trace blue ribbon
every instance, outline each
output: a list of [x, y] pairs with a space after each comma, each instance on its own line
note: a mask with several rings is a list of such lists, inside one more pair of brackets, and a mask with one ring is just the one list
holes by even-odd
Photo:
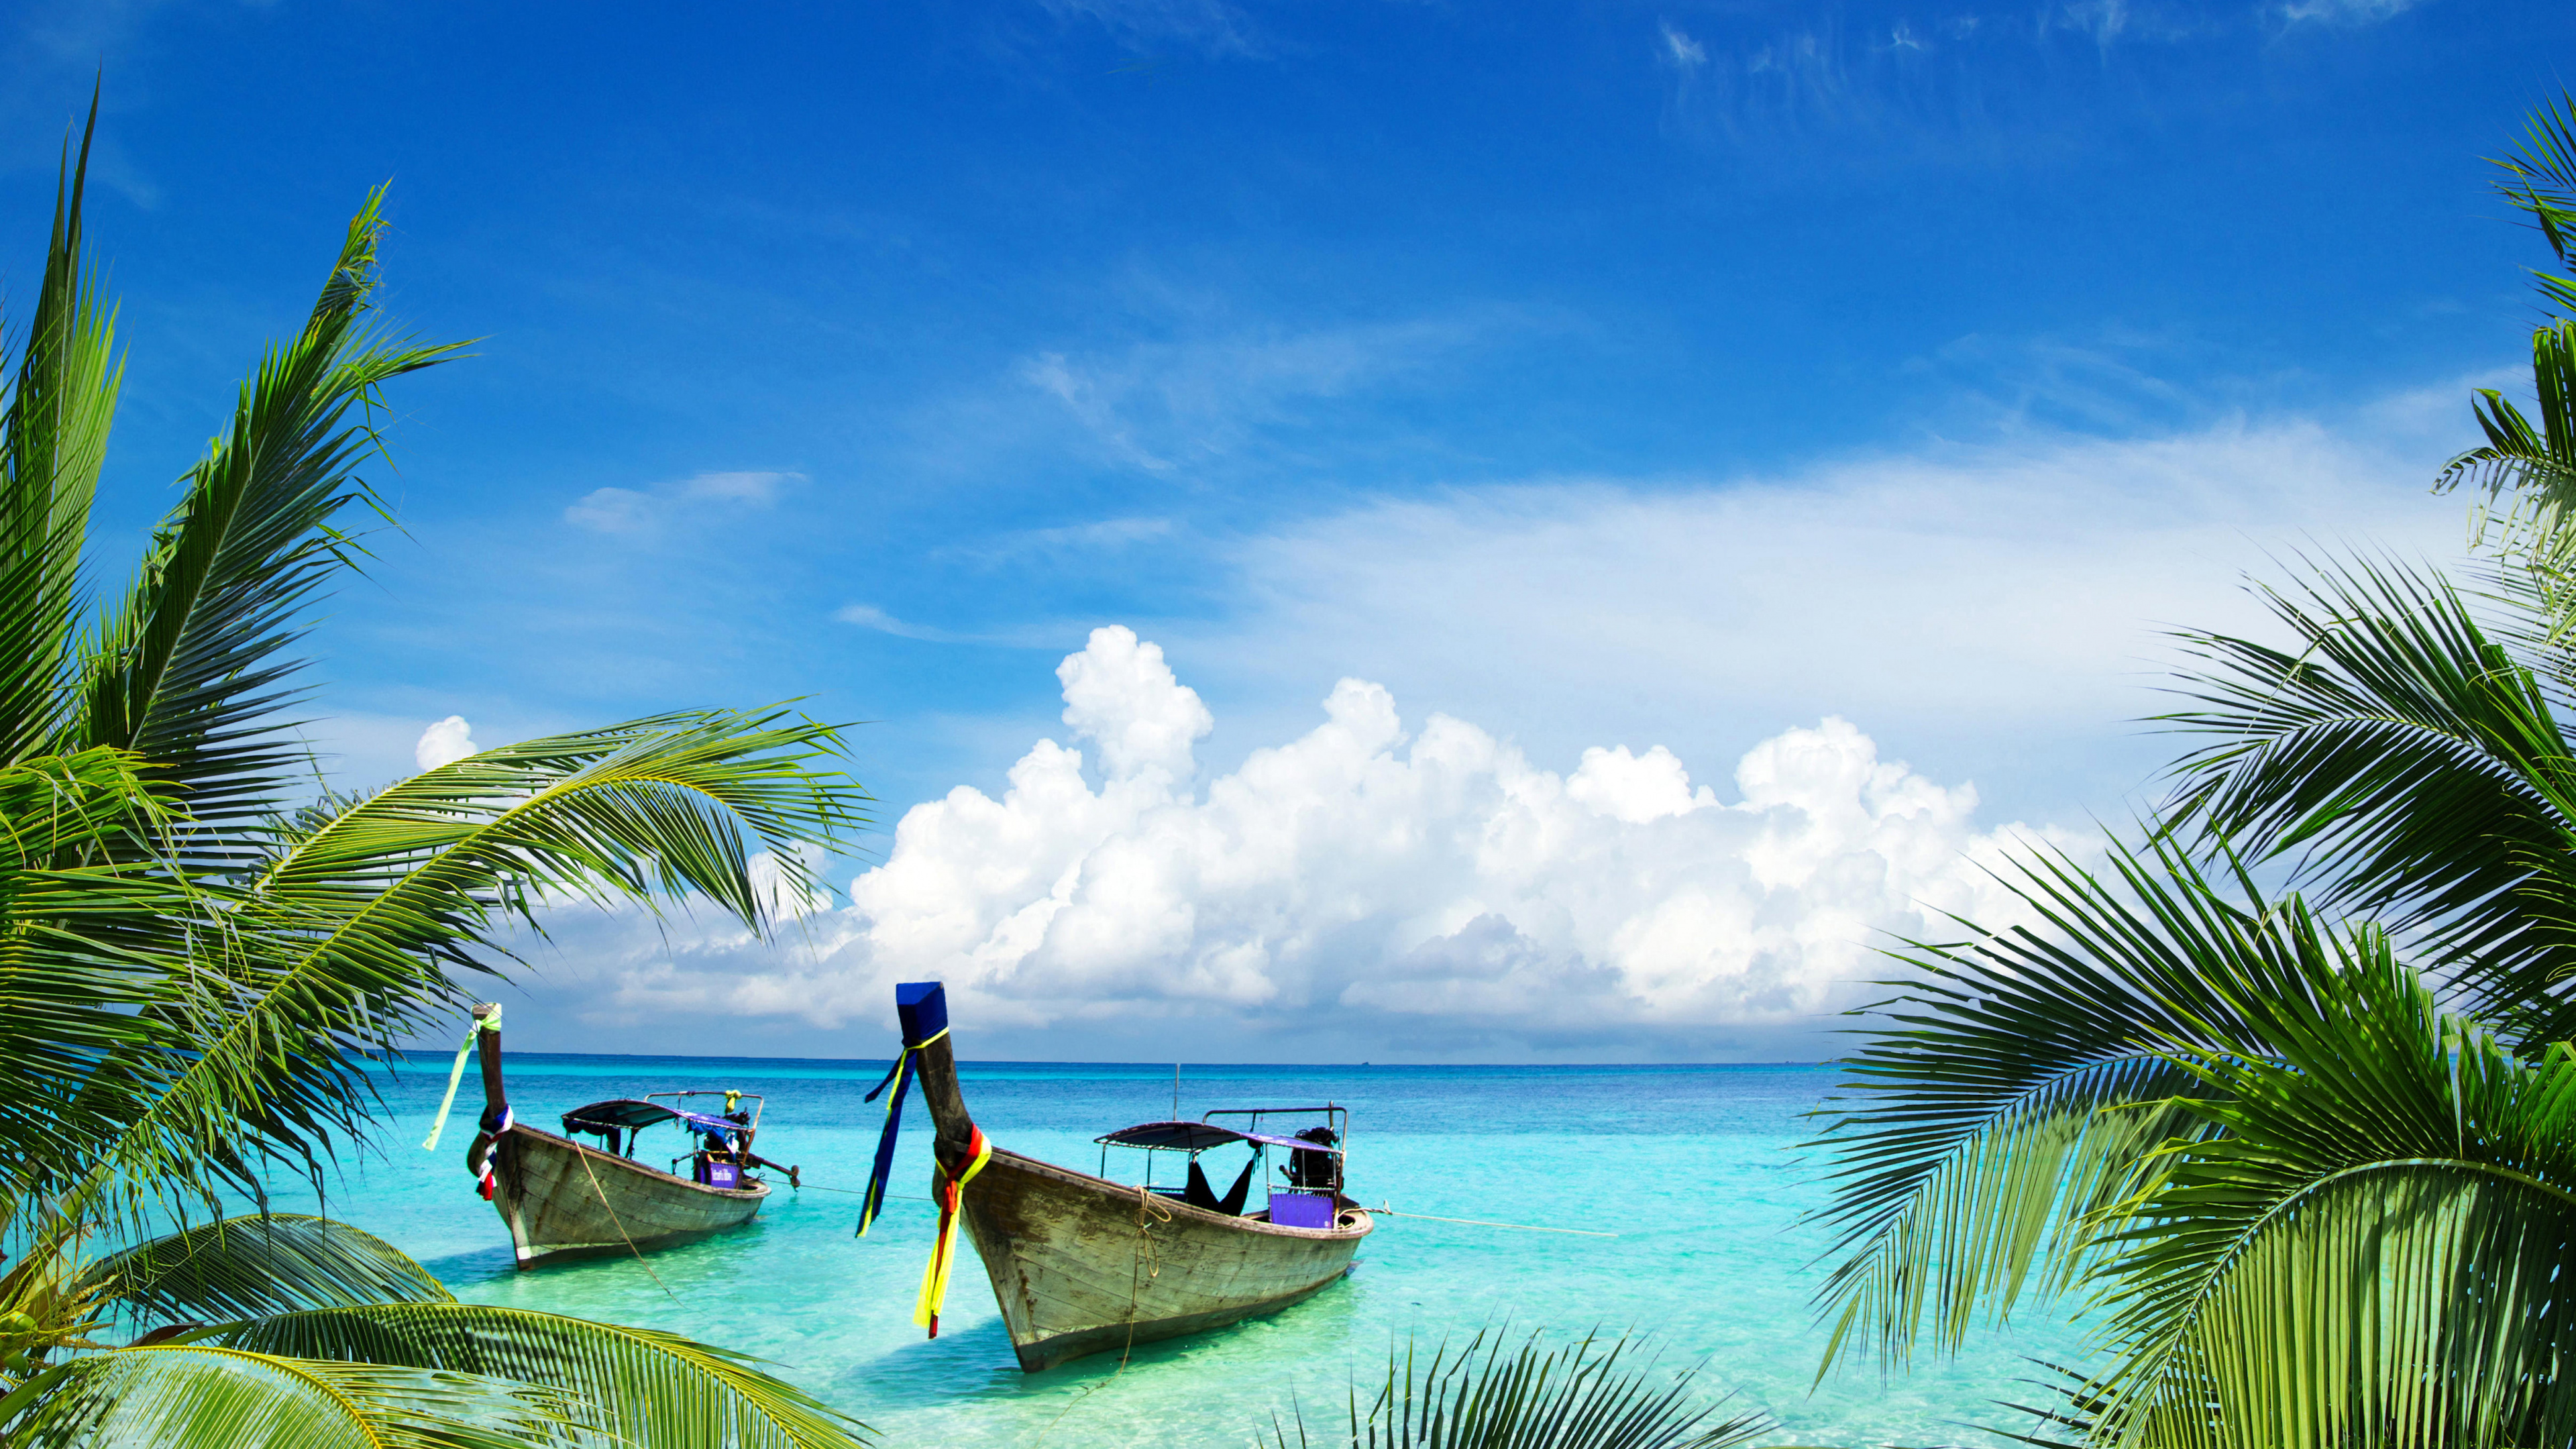
[[871, 1102], [891, 1084], [892, 1088], [871, 1174], [865, 1189], [856, 1235], [864, 1238], [881, 1208], [885, 1191], [891, 1175], [901, 1121], [901, 1108], [913, 1077], [912, 1059], [915, 1048], [906, 1044], [886, 1078], [862, 1100]]

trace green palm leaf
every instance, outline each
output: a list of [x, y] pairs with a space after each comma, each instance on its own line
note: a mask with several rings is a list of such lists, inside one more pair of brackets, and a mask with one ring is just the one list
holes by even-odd
[[[1512, 1349], [1498, 1332], [1488, 1328], [1454, 1350], [1444, 1342], [1423, 1362], [1410, 1345], [1390, 1351], [1384, 1381], [1364, 1409], [1356, 1386], [1349, 1395], [1348, 1449], [1722, 1449], [1750, 1442], [1777, 1427], [1760, 1412], [1720, 1417], [1724, 1402], [1696, 1403], [1691, 1393], [1695, 1372], [1684, 1371], [1657, 1385], [1651, 1358], [1639, 1359], [1636, 1341], [1588, 1335], [1576, 1343], [1550, 1349], [1539, 1332]], [[1313, 1443], [1300, 1410], [1290, 1425], [1273, 1424], [1273, 1445], [1287, 1449], [1292, 1429], [1301, 1449]]]
[[416, 1303], [345, 1307], [283, 1314], [214, 1329], [194, 1340], [291, 1357], [390, 1365], [547, 1384], [563, 1390], [572, 1415], [641, 1449], [854, 1449], [865, 1442], [866, 1429], [732, 1353], [659, 1331], [611, 1325], [527, 1310], [462, 1303]]
[[172, 1192], [211, 1205], [222, 1186], [259, 1193], [258, 1156], [319, 1168], [334, 1133], [354, 1131], [370, 1110], [373, 1090], [353, 1049], [403, 1038], [458, 995], [447, 968], [483, 964], [475, 951], [500, 910], [524, 913], [549, 895], [651, 901], [657, 893], [703, 897], [763, 932], [774, 904], [750, 867], [755, 844], [771, 850], [783, 894], [803, 895], [814, 885], [799, 844], [829, 840], [864, 817], [858, 787], [809, 767], [839, 747], [832, 727], [770, 711], [684, 713], [490, 750], [387, 787], [288, 840], [225, 903], [221, 920], [194, 943], [202, 969], [170, 984], [152, 1008], [180, 1028], [191, 1049], [178, 1055], [144, 1044], [112, 1053], [104, 1071], [143, 1104], [57, 1207], [67, 1221], [95, 1213], [129, 1224], [172, 1205]]
[[2437, 493], [2467, 484], [2494, 498], [2518, 494], [2514, 508], [2500, 521], [2481, 510], [2474, 535], [2482, 542], [2493, 533], [2505, 540], [2507, 549], [2562, 572], [2570, 561], [2571, 504], [2576, 502], [2576, 322], [2562, 321], [2536, 330], [2533, 336], [2533, 376], [2542, 423], [2536, 429], [2515, 404], [2496, 389], [2478, 389], [2472, 411], [2489, 442], [2453, 457], [2436, 480]]
[[2179, 636], [2208, 666], [2183, 678], [2181, 689], [2201, 707], [2160, 717], [2178, 730], [2211, 738], [2180, 758], [2173, 813], [2260, 856], [2296, 853], [2298, 873], [2325, 908], [2380, 917], [2401, 934], [2435, 944], [2427, 965], [2454, 976], [2473, 1007], [2543, 1041], [2576, 1025], [2554, 988], [2576, 964], [2576, 937], [2562, 921], [2564, 894], [2534, 871], [2576, 845], [2576, 759], [2554, 711], [2547, 678], [2518, 650], [2483, 627], [2457, 589], [2437, 575], [2385, 563], [2315, 570], [2296, 594], [2265, 591], [2273, 613], [2303, 644], [2296, 654], [2217, 633]]
[[313, 1215], [274, 1214], [239, 1216], [169, 1234], [112, 1254], [86, 1267], [77, 1282], [145, 1321], [225, 1321], [316, 1307], [338, 1307], [391, 1302], [450, 1302], [454, 1297], [428, 1271], [385, 1241], [349, 1225]]
[[[2562, 266], [2576, 268], [2576, 95], [2563, 91], [2555, 107], [2541, 106], [2528, 120], [2523, 148], [2494, 162], [2510, 178], [2499, 183], [2498, 190], [2511, 204], [2529, 215]], [[2545, 273], [2533, 274], [2544, 296], [2561, 309], [2576, 311], [2576, 279]]]
[[375, 431], [351, 411], [373, 409], [381, 383], [448, 358], [456, 346], [390, 346], [365, 327], [381, 225], [381, 187], [357, 213], [305, 327], [293, 341], [272, 347], [241, 392], [229, 430], [185, 479], [186, 496], [153, 537], [136, 578], [84, 651], [82, 742], [133, 748], [152, 760], [165, 787], [183, 794], [195, 823], [187, 858], [199, 870], [242, 865], [238, 825], [263, 816], [300, 750], [277, 712], [294, 698], [285, 682], [299, 664], [280, 655], [301, 633], [293, 614], [352, 560], [352, 541], [331, 522], [347, 505], [373, 496], [351, 470], [376, 445]]
[[95, 96], [75, 166], [67, 148], [45, 267], [19, 358], [5, 381], [6, 408], [0, 408], [0, 662], [0, 761], [51, 752], [64, 711], [64, 689], [73, 667], [73, 641], [79, 604], [78, 571], [88, 512], [102, 463], [122, 370], [111, 361], [113, 321], [83, 277], [82, 192], [97, 106]]
[[189, 1344], [127, 1349], [73, 1359], [33, 1378], [0, 1401], [0, 1436], [24, 1449], [110, 1449], [149, 1444], [242, 1446], [249, 1449], [528, 1449], [564, 1443], [566, 1423], [552, 1410], [551, 1395], [520, 1385], [461, 1375], [348, 1363], [307, 1361], [210, 1345]]
[[165, 924], [201, 912], [202, 897], [167, 871], [107, 857], [130, 852], [131, 842], [166, 840], [168, 817], [127, 752], [98, 748], [70, 756], [25, 759], [0, 769], [0, 959], [0, 1063], [6, 1064], [11, 1089], [0, 1097], [0, 1182], [11, 1202], [83, 1172], [138, 1106], [109, 1104], [95, 1069], [106, 1055], [147, 1041], [173, 1053], [186, 1048], [151, 1011], [163, 981], [188, 969]]
[[1874, 1346], [1890, 1363], [1908, 1360], [1928, 1326], [1935, 1348], [1955, 1351], [1983, 1310], [2004, 1317], [2028, 1290], [2051, 1295], [2079, 1279], [2095, 1257], [2095, 1214], [2130, 1195], [2156, 1149], [2198, 1126], [2174, 1100], [2193, 1083], [2165, 1054], [2176, 1040], [2259, 1057], [2269, 1050], [2260, 1023], [2234, 1007], [2218, 983], [2254, 981], [2295, 990], [2287, 963], [2314, 949], [2316, 925], [2295, 900], [2272, 906], [2240, 875], [2246, 905], [2225, 902], [2170, 836], [2156, 835], [2143, 855], [2113, 845], [2114, 882], [2101, 881], [2061, 855], [2032, 854], [2004, 881], [2042, 923], [1952, 944], [1909, 942], [1889, 953], [1916, 973], [1886, 982], [1897, 995], [1853, 1013], [1871, 1018], [1813, 1145], [1829, 1153], [1832, 1202], [1815, 1216], [1840, 1231], [1820, 1301], [1837, 1319], [1819, 1375], [1844, 1353]]
[[2174, 1146], [2149, 1189], [2112, 1212], [2118, 1256], [2104, 1267], [2117, 1369], [2100, 1382], [2096, 1442], [2146, 1446], [2262, 1443], [2288, 1449], [2368, 1443], [2436, 1443], [2483, 1446], [2565, 1443], [2576, 1436], [2576, 1388], [2564, 1387], [2576, 1337], [2576, 1058], [2561, 1044], [2540, 1064], [2522, 1063], [2471, 1020], [2447, 1015], [2377, 930], [2362, 928], [2301, 959], [2307, 991], [2239, 1001], [2277, 1046], [2277, 1060], [2178, 1050], [2203, 1089], [2191, 1108], [2214, 1129], [2204, 1140]]

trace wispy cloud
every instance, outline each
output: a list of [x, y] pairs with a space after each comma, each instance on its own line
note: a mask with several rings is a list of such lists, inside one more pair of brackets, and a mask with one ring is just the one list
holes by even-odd
[[1118, 517], [1071, 525], [1017, 530], [974, 542], [945, 546], [935, 551], [940, 556], [972, 559], [990, 563], [1032, 555], [1106, 552], [1125, 549], [1135, 545], [1171, 539], [1181, 531], [1173, 519], [1161, 517]]
[[1019, 381], [1055, 402], [1111, 458], [1125, 466], [1163, 474], [1232, 453], [1274, 425], [1302, 420], [1303, 409], [1422, 376], [1444, 359], [1527, 322], [1518, 317], [1492, 314], [1418, 319], [1288, 332], [1263, 332], [1140, 343], [1116, 352], [1039, 352], [1018, 367]]
[[1077, 18], [1095, 22], [1121, 42], [1140, 48], [1167, 45], [1184, 46], [1212, 56], [1258, 56], [1267, 49], [1259, 28], [1244, 10], [1223, 0], [1039, 0], [1043, 8], [1060, 19]]
[[[2161, 626], [2262, 629], [2261, 611], [2240, 587], [2242, 571], [2274, 572], [2281, 552], [2366, 540], [2420, 557], [2456, 554], [2463, 511], [2426, 495], [2473, 379], [2460, 379], [2335, 418], [2226, 416], [2146, 436], [2101, 437], [2034, 428], [1980, 447], [1928, 441], [1907, 453], [1850, 457], [1777, 478], [1555, 481], [1377, 504], [1244, 542], [1236, 559], [1252, 609], [1208, 628], [1165, 628], [1163, 642], [1187, 658], [1257, 660], [1264, 675], [1314, 678], [1354, 672], [1478, 718], [1512, 718], [1519, 740], [1554, 758], [1585, 734], [1689, 718], [1729, 741], [1828, 709], [1865, 723], [1902, 721], [1908, 740], [1946, 739], [1959, 757], [2010, 764], [2080, 739], [2117, 742], [2156, 701], [2145, 689]], [[2147, 770], [2156, 751], [2140, 743], [2117, 748]]]
[[2380, 23], [2414, 8], [2420, 0], [2292, 0], [2279, 11], [2284, 19], [2291, 22], [2319, 22], [2328, 24], [2363, 25]]
[[[2106, 103], [2140, 105], [2125, 92], [2106, 98], [2098, 90], [2104, 67], [2140, 48], [2233, 44], [2250, 57], [2265, 40], [2267, 11], [2186, 5], [2172, 0], [2047, 0], [2033, 8], [1863, 21], [1838, 10], [1802, 14], [1794, 21], [1701, 19], [1687, 41], [1704, 59], [1683, 65], [1674, 56], [1670, 21], [1659, 31], [1658, 60], [1678, 77], [1666, 118], [1666, 130], [1772, 165], [1811, 167], [1821, 155], [1852, 165], [1854, 142], [1865, 142], [1863, 165], [1902, 160], [2028, 161], [2057, 154], [2071, 117], [2099, 118]], [[2255, 0], [2259, 4], [2393, 12], [2415, 0]], [[2070, 68], [2054, 61], [2076, 46], [2093, 53], [2097, 65]]]
[[785, 485], [804, 481], [804, 475], [790, 472], [725, 471], [701, 473], [684, 480], [657, 484], [641, 490], [611, 486], [595, 489], [563, 510], [563, 520], [576, 527], [603, 534], [635, 535], [653, 532], [676, 513], [699, 505], [765, 507], [773, 505]]
[[996, 632], [974, 632], [951, 630], [906, 621], [877, 606], [854, 602], [835, 610], [832, 616], [835, 620], [898, 638], [940, 644], [973, 645], [1009, 649], [1060, 648], [1068, 633], [1079, 637], [1080, 627], [1039, 624]]
[[940, 629], [908, 623], [873, 605], [854, 603], [839, 608], [833, 615], [836, 620], [900, 638], [939, 643], [973, 642], [971, 636]]
[[1659, 55], [1664, 62], [1688, 74], [1707, 63], [1706, 47], [1668, 20], [1660, 23], [1661, 48]]

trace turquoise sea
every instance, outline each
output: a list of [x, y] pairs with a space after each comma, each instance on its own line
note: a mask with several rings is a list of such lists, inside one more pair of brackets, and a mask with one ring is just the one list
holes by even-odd
[[[1184, 1067], [1179, 1106], [1191, 1118], [1210, 1108], [1333, 1101], [1351, 1108], [1350, 1193], [1420, 1213], [1606, 1230], [1604, 1239], [1383, 1218], [1347, 1281], [1277, 1316], [1214, 1334], [1081, 1361], [1032, 1377], [1016, 1367], [988, 1288], [971, 1255], [958, 1265], [940, 1338], [925, 1342], [909, 1317], [936, 1215], [925, 1198], [930, 1132], [917, 1092], [909, 1105], [893, 1201], [867, 1240], [853, 1240], [857, 1199], [883, 1111], [860, 1100], [887, 1063], [509, 1054], [513, 1107], [537, 1125], [589, 1101], [688, 1087], [742, 1089], [766, 1095], [760, 1151], [803, 1168], [804, 1192], [779, 1191], [753, 1226], [675, 1250], [516, 1272], [502, 1227], [462, 1166], [480, 1096], [471, 1070], [440, 1149], [420, 1150], [446, 1067], [418, 1058], [389, 1085], [381, 1152], [347, 1162], [325, 1205], [419, 1257], [461, 1296], [669, 1329], [756, 1355], [901, 1446], [1251, 1446], [1299, 1404], [1320, 1427], [1342, 1408], [1349, 1385], [1381, 1372], [1391, 1344], [1463, 1339], [1480, 1328], [1651, 1331], [1665, 1367], [1700, 1366], [1699, 1389], [1766, 1409], [1782, 1423], [1781, 1445], [2002, 1444], [1966, 1425], [2014, 1422], [1993, 1400], [2021, 1398], [2026, 1355], [2065, 1358], [2073, 1336], [2061, 1323], [2022, 1323], [1987, 1335], [1969, 1357], [1885, 1378], [1873, 1366], [1842, 1370], [1811, 1389], [1823, 1337], [1810, 1306], [1825, 1238], [1798, 1218], [1820, 1200], [1817, 1165], [1797, 1149], [1835, 1076], [1825, 1067]], [[962, 1075], [971, 1110], [997, 1144], [1096, 1170], [1099, 1132], [1171, 1114], [1170, 1065], [966, 1064]]]

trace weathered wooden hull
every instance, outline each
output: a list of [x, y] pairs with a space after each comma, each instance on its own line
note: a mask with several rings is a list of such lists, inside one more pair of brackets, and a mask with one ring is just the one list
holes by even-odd
[[550, 1258], [668, 1246], [750, 1221], [771, 1190], [765, 1184], [735, 1191], [705, 1186], [515, 1122], [501, 1137], [493, 1201], [509, 1231], [519, 1268]]
[[963, 1223], [987, 1269], [1021, 1367], [1033, 1372], [1086, 1355], [1212, 1329], [1289, 1306], [1330, 1285], [1347, 1272], [1360, 1242], [1373, 1228], [1371, 1216], [1345, 1200], [1332, 1230], [1297, 1229], [1215, 1213], [997, 1148], [962, 1194]]

